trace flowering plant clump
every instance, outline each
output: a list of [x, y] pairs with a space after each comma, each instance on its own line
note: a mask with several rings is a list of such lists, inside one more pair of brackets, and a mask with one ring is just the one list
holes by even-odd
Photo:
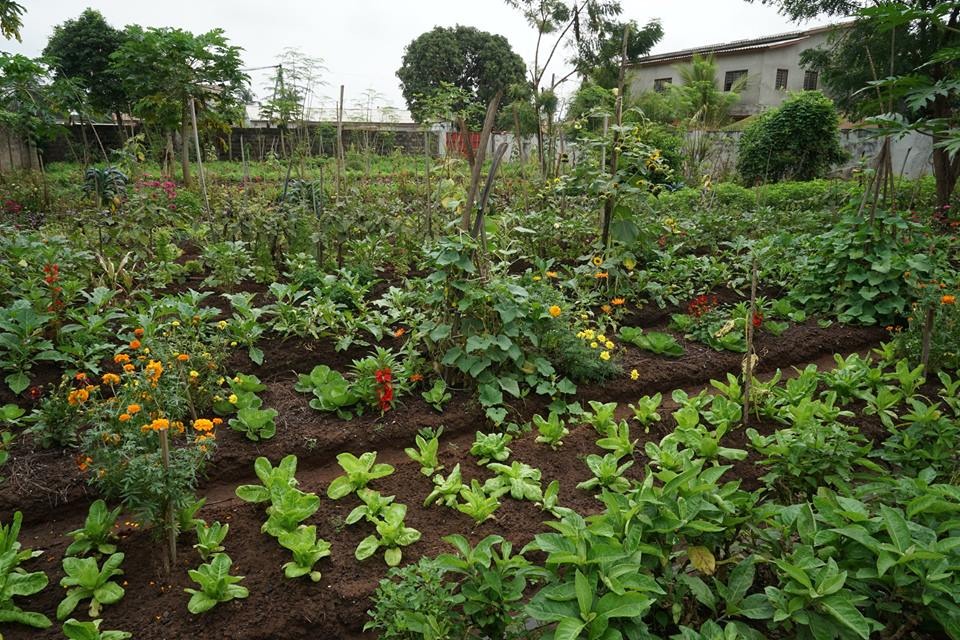
[[379, 406], [382, 412], [388, 411], [392, 406], [394, 395], [392, 383], [392, 372], [389, 368], [378, 369], [375, 373], [375, 378], [377, 385], [377, 395]]
[[700, 318], [716, 308], [718, 304], [718, 299], [716, 295], [712, 296], [703, 295], [699, 295], [688, 303], [687, 310], [687, 314], [695, 318]]
[[960, 283], [954, 283], [952, 287], [945, 281], [936, 281], [924, 283], [918, 287], [919, 299], [913, 303], [906, 327], [896, 331], [894, 341], [899, 356], [909, 359], [913, 365], [919, 364], [922, 347], [923, 330], [926, 323], [928, 314], [933, 313], [933, 322], [930, 343], [930, 365], [932, 369], [948, 370], [960, 368], [960, 305], [957, 305], [957, 292], [960, 288]]

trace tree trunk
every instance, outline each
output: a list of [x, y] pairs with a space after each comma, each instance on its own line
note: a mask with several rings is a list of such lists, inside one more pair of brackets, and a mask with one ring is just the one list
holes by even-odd
[[190, 165], [189, 143], [191, 136], [191, 125], [189, 107], [189, 103], [185, 101], [183, 107], [181, 135], [181, 164], [184, 186], [189, 188], [191, 186]]
[[[960, 173], [960, 153], [951, 160], [946, 150], [942, 148], [934, 148], [932, 155], [933, 167], [933, 172], [935, 179], [937, 211], [942, 213], [945, 207], [950, 203], [950, 199], [956, 187]], [[939, 141], [935, 136], [934, 145]]]

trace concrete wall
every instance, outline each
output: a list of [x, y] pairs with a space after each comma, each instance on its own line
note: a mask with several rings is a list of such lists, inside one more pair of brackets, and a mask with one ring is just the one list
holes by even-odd
[[[738, 118], [753, 114], [767, 108], [779, 106], [790, 92], [803, 90], [804, 70], [800, 64], [800, 55], [804, 50], [818, 47], [826, 43], [829, 33], [813, 33], [789, 45], [773, 46], [717, 55], [715, 59], [717, 66], [717, 82], [722, 90], [725, 74], [729, 71], [748, 70], [747, 85], [741, 93], [741, 101], [731, 109], [731, 114]], [[654, 90], [655, 79], [670, 77], [674, 85], [683, 85], [677, 67], [689, 63], [689, 59], [666, 62], [635, 65], [627, 70], [627, 81], [632, 95]], [[776, 90], [775, 85], [777, 69], [788, 69], [787, 90]]]
[[[894, 171], [897, 175], [912, 179], [932, 175], [932, 141], [930, 137], [919, 134], [912, 134], [900, 139], [894, 139], [892, 143], [892, 163]], [[833, 173], [838, 176], [849, 177], [853, 170], [865, 164], [869, 165], [878, 154], [882, 143], [882, 138], [872, 137], [870, 130], [843, 129], [840, 135], [841, 146], [850, 154], [850, 159], [844, 164], [834, 168]], [[730, 175], [736, 168], [738, 143], [741, 132], [718, 132], [705, 133], [710, 141], [711, 152], [708, 156], [701, 172], [719, 178]]]
[[38, 169], [40, 165], [36, 149], [32, 144], [4, 129], [0, 129], [0, 172], [5, 172], [24, 169]]

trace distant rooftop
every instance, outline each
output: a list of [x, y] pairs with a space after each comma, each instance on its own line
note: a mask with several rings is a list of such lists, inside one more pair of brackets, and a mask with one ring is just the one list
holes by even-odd
[[630, 65], [636, 67], [688, 59], [696, 55], [713, 55], [717, 56], [751, 50], [777, 48], [791, 45], [809, 39], [811, 36], [848, 26], [851, 22], [827, 25], [810, 29], [777, 34], [754, 39], [748, 39], [703, 46], [671, 52], [647, 56]]

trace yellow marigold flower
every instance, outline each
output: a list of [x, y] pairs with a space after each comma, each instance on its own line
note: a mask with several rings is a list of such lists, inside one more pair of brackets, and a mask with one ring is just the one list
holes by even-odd
[[238, 398], [236, 394], [232, 394], [228, 397], [228, 401], [232, 404], [236, 404], [238, 402]]
[[113, 373], [107, 373], [102, 376], [102, 382], [109, 385], [118, 384], [121, 380], [119, 376]]
[[541, 281], [541, 276], [537, 275], [536, 275], [532, 277], [532, 280], [535, 282]]
[[223, 320], [222, 320], [217, 323], [217, 325], [220, 330], [224, 330], [226, 329], [228, 325], [227, 321]]
[[550, 315], [551, 316], [555, 318], [559, 316], [562, 312], [561, 308], [557, 305], [552, 305], [549, 309], [548, 311]]
[[639, 379], [639, 373], [636, 369], [632, 369], [630, 373], [630, 378], [635, 381]]
[[590, 343], [590, 347], [593, 348], [598, 348], [599, 344], [595, 341], [594, 341]]
[[606, 348], [607, 349], [613, 349], [615, 345], [614, 344], [612, 341], [606, 341], [604, 345]]
[[183, 362], [185, 362], [189, 360], [190, 356], [187, 354], [178, 354], [176, 357], [178, 361]]
[[586, 339], [593, 340], [595, 336], [595, 332], [591, 329], [589, 329], [584, 331], [584, 335]]
[[199, 373], [195, 370], [191, 370], [189, 373], [189, 377], [193, 379], [195, 379], [199, 377]]
[[121, 413], [118, 418], [120, 422], [125, 422], [130, 420], [132, 416], [128, 413]]
[[603, 264], [603, 258], [599, 256], [594, 256], [592, 260], [593, 265], [598, 267]]
[[616, 297], [612, 299], [611, 304], [615, 306], [621, 306], [625, 304], [625, 298], [621, 297]]
[[607, 351], [602, 351], [600, 354], [600, 359], [606, 361], [608, 361], [611, 357], [609, 352]]
[[606, 342], [607, 340], [606, 336], [603, 334], [598, 334], [597, 336], [597, 340], [600, 342]]
[[202, 418], [200, 419], [194, 420], [192, 426], [194, 430], [203, 432], [212, 430], [214, 426], [212, 421], [208, 419]]

